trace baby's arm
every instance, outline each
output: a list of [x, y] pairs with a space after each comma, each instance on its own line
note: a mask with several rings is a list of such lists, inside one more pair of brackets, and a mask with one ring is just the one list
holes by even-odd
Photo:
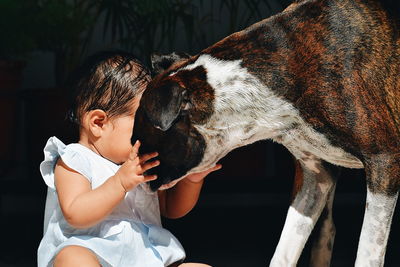
[[140, 144], [133, 146], [130, 158], [122, 165], [115, 175], [111, 177], [99, 187], [92, 189], [89, 181], [83, 176], [70, 168], [61, 160], [58, 161], [55, 168], [55, 182], [61, 209], [65, 218], [70, 225], [77, 228], [86, 228], [95, 225], [107, 216], [121, 201], [124, 197], [126, 192], [141, 183], [156, 179], [156, 175], [144, 176], [143, 173], [147, 170], [158, 165], [158, 161], [145, 163], [148, 159], [154, 158], [157, 154], [155, 153], [144, 155], [141, 159], [136, 155]]
[[208, 174], [221, 168], [221, 164], [217, 164], [217, 165], [203, 172], [190, 174], [186, 177], [177, 183], [174, 187], [164, 190], [158, 192], [160, 205], [160, 210], [162, 215], [168, 218], [178, 218], [182, 217], [192, 210], [197, 203], [204, 180], [204, 179]]

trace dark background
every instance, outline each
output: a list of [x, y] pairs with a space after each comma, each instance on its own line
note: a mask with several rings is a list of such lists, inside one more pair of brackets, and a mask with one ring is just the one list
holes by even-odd
[[[0, 148], [0, 228], [3, 232], [0, 254], [0, 266], [36, 266], [36, 250], [42, 235], [42, 225], [46, 188], [39, 172], [39, 165], [43, 157], [43, 148], [49, 136], [57, 136], [66, 143], [73, 142], [76, 134], [64, 119], [69, 91], [62, 84], [70, 71], [87, 55], [103, 49], [121, 48], [133, 52], [145, 63], [149, 65], [149, 54], [154, 51], [164, 52], [183, 51], [194, 54], [224, 37], [257, 21], [281, 11], [289, 4], [290, 0], [229, 0], [225, 1], [153, 0], [142, 1], [124, 0], [115, 1], [85, 0], [0, 0], [0, 109], [2, 116]], [[217, 267], [252, 266], [267, 266], [277, 244], [290, 201], [294, 171], [293, 159], [285, 148], [269, 141], [262, 141], [233, 151], [222, 160], [223, 169], [210, 175], [206, 180], [198, 205], [186, 217], [175, 220], [164, 220], [165, 227], [171, 230], [186, 248], [188, 261], [204, 262]], [[338, 182], [334, 206], [334, 216], [337, 232], [333, 255], [332, 266], [352, 266], [355, 259], [359, 232], [361, 228], [366, 188], [363, 170], [345, 170]], [[386, 257], [386, 266], [400, 266], [399, 214], [396, 209]], [[310, 244], [307, 244], [298, 266], [307, 266]], [[396, 1], [385, 1], [397, 9], [390, 9], [396, 14], [399, 5]]]

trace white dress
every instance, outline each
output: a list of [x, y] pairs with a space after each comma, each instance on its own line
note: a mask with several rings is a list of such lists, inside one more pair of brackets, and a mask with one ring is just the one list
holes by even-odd
[[38, 267], [52, 266], [55, 255], [64, 247], [71, 245], [85, 246], [96, 254], [102, 266], [123, 267], [156, 267], [167, 266], [185, 258], [185, 252], [178, 240], [167, 230], [162, 227], [157, 193], [150, 190], [146, 184], [142, 184], [127, 193], [124, 200], [103, 221], [92, 227], [84, 229], [76, 229], [68, 224], [61, 211], [54, 182], [54, 168], [59, 156], [67, 166], [81, 174], [89, 180], [93, 189], [97, 188], [118, 170], [119, 166], [97, 154], [84, 146], [75, 143], [65, 146], [57, 137], [50, 137], [44, 149], [45, 158], [39, 167], [44, 180], [48, 187], [45, 211], [44, 226], [44, 234], [38, 249]]

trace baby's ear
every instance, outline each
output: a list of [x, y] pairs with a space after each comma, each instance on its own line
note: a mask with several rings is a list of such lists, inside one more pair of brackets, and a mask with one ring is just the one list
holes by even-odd
[[170, 54], [161, 54], [155, 52], [155, 53], [151, 54], [151, 60], [152, 70], [153, 76], [157, 75], [169, 68], [170, 66], [176, 62], [187, 59], [191, 57], [189, 54], [182, 52], [174, 52]]
[[88, 128], [95, 137], [100, 137], [102, 133], [107, 125], [109, 121], [107, 114], [102, 110], [100, 109], [95, 109], [97, 110], [92, 110], [87, 113], [86, 116], [87, 116], [86, 120], [88, 127]]

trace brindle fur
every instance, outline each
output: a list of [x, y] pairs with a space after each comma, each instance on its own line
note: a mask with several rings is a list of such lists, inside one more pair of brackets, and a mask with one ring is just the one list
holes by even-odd
[[[344, 162], [351, 167], [365, 166], [368, 188], [366, 214], [361, 235], [356, 266], [382, 266], [391, 219], [400, 186], [400, 41], [398, 20], [391, 17], [376, 0], [305, 0], [295, 2], [281, 13], [257, 23], [242, 31], [233, 34], [204, 50], [200, 54], [175, 64], [152, 81], [143, 96], [141, 103], [142, 122], [150, 129], [149, 121], [162, 130], [143, 130], [138, 136], [145, 146], [149, 143], [160, 152], [163, 169], [156, 170], [161, 177], [151, 185], [154, 189], [193, 170], [204, 158], [206, 141], [214, 138], [221, 147], [227, 141], [212, 126], [202, 129], [202, 124], [223, 120], [214, 108], [215, 98], [214, 88], [208, 84], [208, 71], [202, 64], [194, 65], [198, 59], [223, 62], [236, 62], [261, 84], [260, 88], [273, 92], [277, 100], [285, 101], [294, 107], [300, 118], [284, 129], [285, 133], [274, 135], [274, 140], [288, 146], [301, 163], [303, 177], [291, 206], [283, 232], [271, 265], [276, 266], [286, 266], [295, 264], [307, 238], [324, 207], [330, 212], [335, 184], [335, 175], [323, 160], [332, 159], [332, 163], [341, 163], [329, 157], [318, 158], [322, 152], [338, 147], [345, 153]], [[292, 142], [314, 142], [319, 138], [324, 138], [316, 155]], [[247, 96], [256, 100], [259, 95], [251, 95], [244, 86], [243, 92], [235, 91], [237, 103]], [[314, 266], [329, 266], [329, 256], [315, 261]], [[292, 255], [287, 251], [291, 244], [291, 234], [298, 235]], [[322, 245], [332, 247], [333, 233], [325, 239]], [[237, 76], [226, 82], [224, 86], [232, 85], [243, 77]], [[304, 136], [304, 124], [315, 133], [311, 136]], [[243, 133], [253, 133], [252, 124], [246, 124]], [[297, 139], [285, 140], [288, 133], [298, 134]], [[233, 117], [240, 111], [233, 109], [224, 115]], [[255, 132], [248, 140], [254, 141], [262, 136]], [[190, 102], [192, 106], [185, 111], [181, 103]], [[157, 134], [162, 141], [149, 141]], [[177, 102], [171, 111], [169, 104]], [[328, 224], [325, 232], [332, 232]], [[173, 150], [185, 152], [183, 156]], [[229, 149], [237, 148], [237, 143]], [[284, 120], [286, 115], [277, 118]], [[154, 136], [149, 137], [151, 131]]]
[[282, 97], [290, 100], [301, 113], [302, 117], [319, 132], [329, 137], [331, 142], [362, 159], [386, 151], [399, 152], [400, 116], [400, 45], [398, 28], [379, 7], [376, 1], [305, 1], [290, 7], [284, 12], [254, 25], [243, 31], [233, 34], [202, 52], [224, 60], [243, 59], [242, 65]]

